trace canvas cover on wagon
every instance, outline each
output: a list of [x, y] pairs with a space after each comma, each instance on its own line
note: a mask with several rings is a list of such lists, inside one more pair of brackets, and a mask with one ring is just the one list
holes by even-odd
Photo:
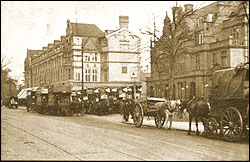
[[246, 75], [246, 74], [250, 71], [245, 68], [229, 68], [231, 69], [226, 69], [215, 71], [213, 75], [212, 82], [212, 91], [211, 93], [212, 99], [240, 99], [244, 98], [244, 82]]

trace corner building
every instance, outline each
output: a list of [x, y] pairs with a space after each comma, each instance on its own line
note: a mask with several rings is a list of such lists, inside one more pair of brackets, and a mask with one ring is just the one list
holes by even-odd
[[131, 78], [132, 74], [139, 76], [140, 68], [139, 63], [140, 38], [134, 34], [128, 29], [129, 17], [127, 16], [120, 16], [119, 18], [120, 28], [116, 30], [107, 30], [103, 33], [95, 24], [73, 23], [67, 20], [66, 36], [61, 36], [61, 40], [54, 40], [54, 44], [50, 43], [47, 47], [43, 47], [42, 50], [27, 50], [27, 56], [25, 60], [25, 83], [26, 87], [33, 87], [37, 86], [48, 87], [52, 85], [70, 85], [73, 90], [81, 90], [82, 82], [82, 57], [83, 59], [83, 75], [84, 87], [108, 87], [129, 86], [135, 83], [140, 84], [140, 79], [132, 80]]
[[[249, 17], [249, 2], [245, 12], [241, 1], [218, 1], [199, 9], [186, 21], [191, 30], [196, 34], [193, 41], [188, 43], [187, 45], [190, 49], [190, 53], [178, 58], [175, 69], [174, 76], [173, 98], [188, 99], [192, 98], [194, 96], [204, 97], [208, 99], [211, 89], [211, 83], [212, 75], [215, 70], [230, 68], [235, 67], [240, 63], [244, 63], [249, 62], [249, 23], [247, 16]], [[164, 83], [164, 89], [160, 90], [158, 72], [155, 64], [152, 58], [157, 51], [162, 50], [157, 45], [151, 48], [151, 76], [147, 81], [147, 95], [158, 97], [160, 96], [168, 98], [169, 96], [169, 90], [168, 88], [170, 77], [169, 67], [166, 62], [165, 71], [162, 75], [163, 85]], [[193, 9], [193, 5], [187, 4], [184, 9], [184, 13]], [[173, 9], [183, 10], [182, 7], [173, 7]]]

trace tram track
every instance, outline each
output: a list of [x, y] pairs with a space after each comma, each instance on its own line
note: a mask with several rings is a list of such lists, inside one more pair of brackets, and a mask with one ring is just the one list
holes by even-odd
[[[14, 125], [9, 123], [10, 122], [3, 121], [7, 124], [19, 130], [20, 131], [24, 132], [44, 142], [62, 151], [78, 160], [83, 160], [81, 159], [64, 149], [38, 136], [25, 130]], [[124, 152], [109, 148], [109, 147], [102, 146], [97, 144], [93, 142], [88, 141], [78, 138], [74, 137], [64, 133], [57, 131], [54, 130], [54, 132], [56, 132], [71, 138], [82, 141], [83, 142], [101, 147], [115, 152], [128, 156], [132, 158], [134, 158], [141, 161], [146, 161], [145, 159], [138, 157], [135, 156]]]
[[[121, 140], [125, 136], [130, 138], [125, 139], [127, 140], [122, 141], [123, 143], [132, 139], [131, 144], [133, 143], [133, 140], [138, 141], [134, 144], [142, 144], [146, 142], [148, 147], [155, 146], [153, 145], [158, 145], [162, 147], [171, 148], [170, 150], [179, 150], [183, 153], [189, 152], [189, 158], [191, 158], [190, 155], [196, 155], [204, 158], [208, 160], [226, 160], [221, 157], [228, 155], [232, 157], [236, 155], [232, 154], [233, 153], [228, 154], [228, 148], [224, 148], [222, 147], [218, 150], [211, 147], [205, 146], [209, 143], [198, 144], [198, 146], [196, 142], [189, 141], [190, 136], [185, 136], [185, 140], [189, 140], [188, 144], [184, 144], [184, 145], [179, 142], [175, 142], [171, 140], [172, 134], [169, 135], [170, 139], [165, 141], [163, 138], [151, 138], [148, 136], [140, 135], [140, 133], [147, 133], [148, 130], [143, 131], [143, 128], [137, 129], [136, 134], [129, 134], [132, 133], [115, 127], [110, 127], [110, 124], [106, 125], [99, 125], [99, 123], [94, 125], [87, 123], [86, 127], [92, 128], [92, 130], [98, 132], [100, 129], [105, 136], [104, 136], [98, 144], [97, 141], [91, 141], [86, 138], [81, 138], [80, 136], [81, 132], [77, 133], [70, 130], [83, 130], [83, 125], [85, 126], [83, 121], [79, 120], [79, 122], [75, 122], [70, 119], [72, 118], [46, 118], [47, 122], [50, 123], [52, 122], [56, 124], [55, 127], [62, 125], [57, 122], [53, 122], [53, 120], [59, 121], [63, 121], [65, 126], [60, 129], [53, 129], [52, 127], [48, 127], [44, 125], [39, 125], [39, 128], [45, 129], [49, 132], [54, 132], [73, 139], [109, 150], [132, 158], [136, 160], [145, 161], [148, 159], [151, 159], [151, 157], [146, 157], [138, 153], [128, 152], [132, 150], [125, 151], [127, 150], [121, 150], [104, 139], [108, 138], [108, 136], [109, 132], [113, 132], [113, 138], [117, 140]], [[83, 155], [85, 154], [106, 153], [104, 152], [85, 152], [81, 154], [82, 159], [76, 154], [72, 154], [72, 152], [53, 143], [49, 139], [45, 139], [35, 134], [28, 130], [19, 127], [15, 124], [8, 122], [13, 120], [5, 120], [7, 119], [13, 119], [14, 121], [13, 115], [17, 114], [9, 114], [12, 116], [2, 116], [4, 120], [2, 122], [6, 123], [19, 130], [29, 134], [36, 138], [41, 140], [66, 153], [72, 157], [77, 160], [85, 160]], [[176, 159], [183, 160], [183, 157], [178, 157], [178, 154], [172, 154], [171, 157]], [[214, 156], [215, 154], [218, 155], [222, 154], [224, 156]], [[215, 145], [219, 145], [225, 142], [218, 141], [220, 144]], [[188, 146], [189, 144], [196, 147], [196, 148]], [[37, 115], [36, 118], [42, 118]], [[21, 117], [19, 122], [23, 122], [22, 121]], [[230, 145], [234, 145], [227, 142]], [[127, 144], [129, 147], [130, 143]], [[64, 130], [67, 128], [67, 131]]]

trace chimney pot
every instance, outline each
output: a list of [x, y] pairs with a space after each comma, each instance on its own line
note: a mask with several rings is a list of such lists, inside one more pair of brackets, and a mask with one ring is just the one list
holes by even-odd
[[128, 28], [129, 18], [128, 16], [119, 16], [119, 22], [120, 28], [124, 28], [122, 27]]

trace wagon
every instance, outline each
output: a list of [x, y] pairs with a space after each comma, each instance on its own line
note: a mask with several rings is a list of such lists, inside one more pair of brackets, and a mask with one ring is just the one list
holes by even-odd
[[143, 122], [144, 115], [145, 116], [149, 117], [147, 118], [153, 117], [155, 121], [155, 124], [157, 128], [162, 128], [164, 124], [166, 119], [166, 115], [164, 110], [159, 108], [156, 108], [155, 105], [158, 102], [163, 102], [166, 100], [163, 98], [154, 98], [150, 97], [150, 98], [138, 100], [135, 105], [134, 110], [133, 121], [134, 119], [134, 125], [139, 128], [140, 127], [142, 126]]
[[211, 138], [222, 137], [228, 141], [238, 141], [244, 137], [249, 136], [249, 62], [248, 64], [240, 65], [235, 68], [228, 69], [215, 71], [213, 75], [212, 82], [212, 91], [209, 100], [211, 107], [211, 109], [208, 115], [208, 121], [206, 122], [205, 131], [207, 137]]
[[70, 105], [71, 87], [69, 86], [56, 86], [49, 88], [48, 100], [49, 112], [52, 115], [72, 115], [72, 111]]
[[81, 93], [82, 92], [78, 91], [75, 90], [71, 92], [71, 101], [70, 106], [73, 114], [76, 113], [82, 113], [82, 106], [81, 97]]
[[37, 89], [36, 96], [36, 109], [38, 113], [46, 113], [48, 110], [48, 89], [40, 87]]
[[17, 109], [18, 107], [18, 101], [17, 103], [18, 99], [17, 97], [11, 96], [9, 99], [9, 104], [8, 105], [9, 109], [13, 108], [13, 107]]
[[111, 91], [109, 96], [109, 100], [111, 113], [119, 113], [120, 111], [120, 107], [119, 103], [120, 101], [118, 99], [119, 95], [118, 88], [113, 88], [115, 87], [111, 88]]
[[29, 88], [27, 91], [27, 104], [26, 106], [27, 112], [32, 111], [36, 111], [36, 91], [38, 87], [31, 87], [33, 88]]

